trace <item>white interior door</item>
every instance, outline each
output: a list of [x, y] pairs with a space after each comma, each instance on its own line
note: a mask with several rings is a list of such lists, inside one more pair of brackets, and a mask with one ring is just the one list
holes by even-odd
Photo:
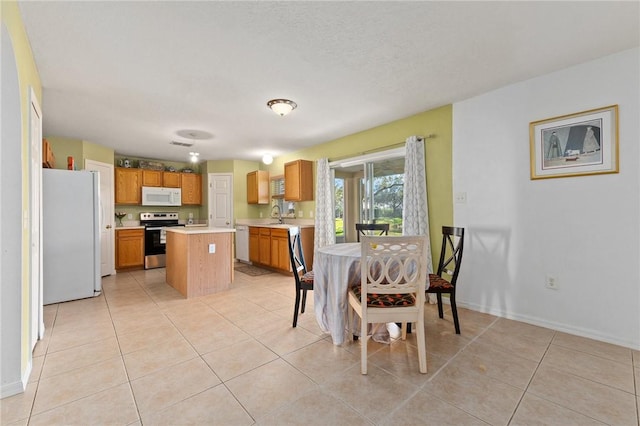
[[224, 173], [212, 173], [208, 175], [209, 182], [208, 207], [209, 226], [215, 227], [230, 228], [233, 226], [233, 195], [232, 174]]
[[42, 117], [41, 110], [33, 89], [30, 89], [29, 135], [30, 141], [30, 255], [31, 262], [30, 271], [30, 302], [31, 310], [30, 339], [31, 350], [35, 347], [38, 339], [44, 336], [43, 306], [42, 297], [42, 247], [41, 240], [42, 218], [41, 196], [42, 178]]
[[115, 234], [113, 220], [114, 222], [114, 166], [111, 164], [99, 162], [87, 159], [85, 163], [85, 170], [100, 172], [100, 206], [99, 210], [101, 261], [101, 276], [103, 276], [115, 274], [114, 249], [114, 242]]

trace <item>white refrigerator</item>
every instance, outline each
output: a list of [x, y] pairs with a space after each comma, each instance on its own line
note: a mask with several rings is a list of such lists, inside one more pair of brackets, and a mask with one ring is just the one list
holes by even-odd
[[43, 305], [97, 296], [101, 293], [99, 211], [99, 173], [84, 171], [72, 171], [53, 169], [43, 169], [42, 180], [42, 207], [43, 221], [42, 235], [43, 257]]

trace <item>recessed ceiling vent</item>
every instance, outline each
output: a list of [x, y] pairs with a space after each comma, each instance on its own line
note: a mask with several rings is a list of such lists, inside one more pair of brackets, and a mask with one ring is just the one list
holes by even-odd
[[171, 141], [170, 144], [178, 146], [189, 147], [193, 146], [193, 143], [187, 142]]

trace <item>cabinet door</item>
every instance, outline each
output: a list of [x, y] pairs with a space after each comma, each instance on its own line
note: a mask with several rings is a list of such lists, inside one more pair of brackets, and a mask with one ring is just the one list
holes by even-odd
[[186, 173], [182, 173], [181, 176], [182, 205], [200, 205], [202, 202], [201, 174]]
[[135, 267], [142, 267], [144, 264], [144, 229], [133, 229], [131, 230], [116, 230], [116, 269], [130, 268]]
[[285, 193], [284, 197], [286, 201], [309, 201], [313, 200], [313, 175], [312, 162], [305, 160], [298, 160], [284, 164]]
[[181, 174], [178, 172], [163, 172], [162, 187], [180, 188], [181, 186]]
[[269, 172], [257, 170], [247, 174], [247, 204], [269, 204]]
[[259, 231], [259, 227], [249, 227], [249, 258], [252, 263], [260, 263], [260, 250]]
[[271, 266], [284, 271], [290, 271], [290, 261], [288, 249], [288, 234], [286, 230], [280, 229], [271, 229]]
[[162, 187], [162, 171], [154, 170], [142, 170], [142, 186], [155, 187]]
[[115, 204], [141, 204], [142, 170], [129, 168], [115, 168]]
[[259, 263], [266, 265], [271, 265], [271, 242], [270, 229], [261, 227], [259, 230]]

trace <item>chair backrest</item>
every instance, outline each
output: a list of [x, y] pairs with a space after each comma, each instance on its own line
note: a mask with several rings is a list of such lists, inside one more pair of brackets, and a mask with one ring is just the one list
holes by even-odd
[[416, 293], [417, 303], [424, 303], [424, 294], [427, 275], [426, 253], [428, 240], [425, 236], [363, 236], [361, 246], [361, 282], [363, 305], [367, 294], [397, 294]]
[[374, 224], [356, 223], [357, 241], [360, 242], [360, 236], [377, 236], [388, 235], [389, 228], [389, 224]]
[[305, 263], [302, 246], [300, 235], [300, 229], [297, 227], [290, 227], [288, 230], [289, 241], [288, 242], [290, 259], [292, 270], [297, 283], [299, 278], [307, 272], [307, 268]]
[[442, 276], [443, 273], [451, 276], [450, 283], [455, 286], [460, 269], [462, 259], [464, 243], [464, 228], [456, 227], [443, 226], [442, 229], [443, 238], [440, 258], [438, 266], [437, 275]]

